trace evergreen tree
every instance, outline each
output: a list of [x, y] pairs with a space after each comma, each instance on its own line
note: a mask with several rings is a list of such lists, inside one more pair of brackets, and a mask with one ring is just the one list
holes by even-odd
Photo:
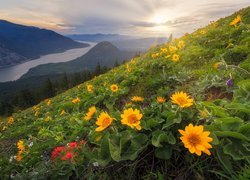
[[116, 59], [114, 66], [114, 67], [118, 67], [120, 65]]
[[23, 90], [22, 90], [18, 96], [18, 101], [17, 106], [21, 108], [26, 108], [31, 106], [35, 104], [35, 100], [31, 92], [29, 91], [31, 90], [25, 89]]
[[69, 88], [69, 82], [68, 77], [66, 73], [64, 73], [64, 74], [61, 81], [61, 89], [64, 90]]
[[52, 83], [50, 79], [48, 78], [46, 82], [45, 83], [44, 87], [42, 89], [42, 96], [46, 98], [49, 98], [55, 96], [55, 90]]
[[94, 75], [98, 75], [101, 74], [101, 67], [99, 62], [98, 62], [94, 72]]

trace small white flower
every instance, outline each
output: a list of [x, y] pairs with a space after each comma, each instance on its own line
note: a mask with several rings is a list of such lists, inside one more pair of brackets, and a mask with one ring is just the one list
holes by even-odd
[[94, 167], [98, 167], [99, 166], [98, 162], [94, 162], [93, 165]]
[[30, 142], [28, 145], [29, 148], [33, 146], [33, 142]]

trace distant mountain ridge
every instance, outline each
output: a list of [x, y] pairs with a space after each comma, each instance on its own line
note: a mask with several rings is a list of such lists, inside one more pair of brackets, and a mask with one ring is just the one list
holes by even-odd
[[[41, 29], [36, 27], [30, 26], [26, 26], [12, 23], [4, 20], [0, 20], [0, 42], [1, 48], [0, 57], [5, 57], [5, 60], [1, 59], [0, 62], [0, 66], [4, 66], [11, 65], [22, 62], [24, 60], [39, 58], [42, 55], [46, 55], [46, 54], [62, 52], [69, 49], [87, 47], [88, 44], [76, 42], [69, 38], [61, 35], [53, 31], [45, 29]], [[16, 58], [11, 59], [12, 55], [7, 55], [15, 53]]]
[[125, 35], [115, 34], [104, 34], [98, 33], [96, 34], [78, 34], [66, 35], [69, 37], [74, 40], [86, 41], [93, 42], [112, 41], [123, 40], [131, 39], [134, 39], [135, 37]]
[[131, 52], [123, 51], [120, 50], [112, 44], [109, 42], [105, 41], [99, 43], [90, 50], [84, 55], [74, 60], [68, 62], [56, 63], [52, 63], [41, 65], [38, 66], [31, 69], [24, 75], [20, 78], [24, 78], [36, 76], [42, 76], [52, 74], [73, 73], [82, 71], [86, 70], [93, 71], [96, 67], [99, 63], [101, 67], [105, 66], [109, 67], [113, 67], [116, 62], [121, 63], [125, 60], [127, 60], [135, 56], [135, 52]]
[[139, 37], [131, 36], [116, 34], [102, 34], [98, 33], [100, 34], [80, 34], [66, 35], [69, 37], [73, 39], [74, 40], [82, 41], [97, 42], [108, 41], [115, 45], [115, 46], [121, 50], [130, 51], [140, 51], [145, 52], [153, 45], [160, 45], [167, 42], [169, 38], [165, 37]]

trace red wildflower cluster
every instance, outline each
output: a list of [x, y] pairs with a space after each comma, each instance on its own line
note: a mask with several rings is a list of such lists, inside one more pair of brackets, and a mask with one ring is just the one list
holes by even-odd
[[51, 156], [51, 159], [54, 160], [58, 157], [60, 157], [60, 159], [64, 161], [69, 160], [71, 160], [72, 161], [77, 154], [76, 150], [80, 148], [81, 148], [81, 146], [86, 144], [86, 141], [83, 140], [78, 143], [79, 142], [71, 142], [66, 145], [68, 146], [59, 146], [54, 149]]

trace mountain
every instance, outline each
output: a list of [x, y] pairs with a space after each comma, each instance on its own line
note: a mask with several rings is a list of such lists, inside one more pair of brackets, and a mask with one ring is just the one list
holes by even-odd
[[153, 46], [161, 45], [169, 41], [167, 37], [160, 37], [158, 38], [145, 38], [135, 39], [117, 40], [111, 41], [115, 46], [122, 50], [129, 51], [136, 51], [145, 52]]
[[111, 42], [113, 44], [121, 50], [130, 51], [139, 51], [144, 52], [154, 45], [159, 45], [167, 42], [168, 40], [168, 38], [164, 37], [153, 37], [145, 38], [130, 36], [115, 34], [76, 34], [72, 35], [69, 35], [67, 36], [75, 40], [82, 41], [96, 42], [107, 41]]
[[125, 35], [115, 34], [103, 34], [99, 33], [97, 34], [78, 34], [66, 35], [69, 37], [74, 40], [81, 41], [95, 42], [110, 41], [117, 41], [121, 40], [134, 39], [134, 37]]
[[0, 45], [0, 67], [4, 67], [13, 65], [18, 64], [24, 62], [28, 60], [26, 57], [22, 56], [19, 54], [17, 54], [17, 53], [5, 48], [1, 43]]
[[[86, 47], [89, 45], [82, 43], [76, 42], [69, 38], [61, 35], [53, 31], [45, 29], [41, 29], [36, 27], [26, 26], [12, 23], [4, 20], [0, 20], [0, 41], [1, 47], [2, 47], [8, 50], [3, 53], [13, 52], [28, 59], [34, 59], [39, 57], [42, 55], [53, 53], [62, 52], [69, 49]], [[1, 64], [6, 65], [12, 64], [9, 62]], [[0, 55], [3, 56], [5, 55]]]
[[84, 70], [88, 70], [93, 71], [99, 63], [100, 65], [101, 66], [112, 67], [114, 66], [116, 62], [121, 63], [125, 60], [127, 60], [135, 56], [135, 52], [131, 52], [123, 51], [120, 50], [109, 42], [105, 41], [99, 43], [91, 49], [84, 55], [74, 60], [68, 62], [58, 63], [52, 63], [41, 65], [38, 66], [31, 69], [24, 75], [20, 78], [25, 78], [35, 76], [41, 76], [51, 74], [61, 74], [65, 72], [68, 73], [72, 73], [79, 72]]
[[129, 62], [92, 79], [53, 98], [45, 100], [35, 106], [24, 111], [17, 112], [10, 117], [1, 119], [0, 154], [1, 179], [66, 179], [110, 179], [191, 179], [237, 179], [249, 179], [250, 135], [250, 33], [249, 29], [250, 21], [250, 6], [225, 18], [221, 19], [182, 37], [158, 47], [153, 47], [142, 56], [134, 58]]

